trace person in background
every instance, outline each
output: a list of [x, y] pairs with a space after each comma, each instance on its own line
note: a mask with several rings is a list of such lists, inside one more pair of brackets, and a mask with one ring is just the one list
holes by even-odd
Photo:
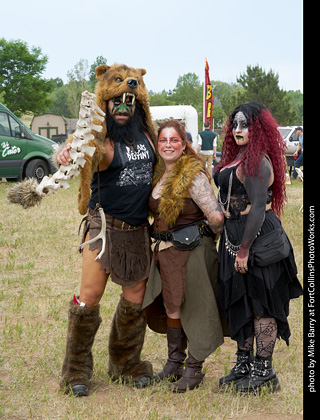
[[205, 120], [204, 125], [204, 131], [198, 132], [198, 146], [197, 150], [200, 156], [206, 164], [206, 166], [211, 178], [212, 174], [212, 166], [213, 162], [216, 158], [217, 134], [210, 130], [210, 122]]
[[[203, 379], [202, 366], [205, 359], [219, 346], [223, 343], [223, 333], [216, 299], [217, 289], [217, 255], [216, 246], [217, 236], [222, 230], [224, 216], [215, 197], [208, 174], [203, 163], [187, 140], [184, 127], [178, 120], [168, 120], [160, 125], [158, 132], [158, 147], [159, 157], [154, 172], [152, 192], [149, 201], [149, 207], [154, 217], [152, 236], [153, 240], [153, 257], [143, 306], [146, 310], [149, 327], [158, 332], [167, 333], [168, 358], [163, 370], [157, 373], [159, 380], [170, 379], [170, 388], [179, 393], [199, 386]], [[164, 325], [161, 331], [151, 325], [150, 316], [153, 317], [153, 324], [160, 324], [159, 319], [154, 322], [155, 314], [162, 312], [154, 310], [160, 297], [160, 306], [165, 307]], [[175, 242], [175, 234], [182, 233], [186, 241], [191, 238], [195, 229], [197, 238], [194, 243], [190, 243], [182, 249], [180, 244]], [[188, 345], [188, 358], [186, 353]]]
[[[299, 137], [299, 143], [296, 150], [294, 154], [294, 156], [296, 159], [294, 165], [294, 170], [292, 174], [292, 176], [295, 180], [296, 179], [298, 175], [296, 169], [296, 168], [300, 168], [300, 166], [303, 166], [303, 128], [301, 127], [297, 127], [295, 130], [295, 131]], [[300, 154], [298, 153], [301, 152]]]
[[[286, 164], [284, 157], [285, 145], [277, 129], [277, 123], [267, 109], [258, 102], [249, 102], [236, 107], [229, 117], [225, 127], [225, 137], [222, 148], [222, 159], [215, 171], [214, 180], [218, 188], [218, 200], [225, 213], [225, 223], [219, 246], [219, 282], [220, 304], [225, 313], [229, 328], [231, 338], [237, 342], [237, 362], [229, 374], [221, 378], [219, 382], [222, 387], [233, 384], [238, 392], [254, 392], [267, 385], [273, 391], [279, 389], [279, 382], [275, 371], [272, 366], [272, 357], [277, 338], [281, 338], [289, 345], [290, 330], [288, 320], [290, 299], [299, 297], [302, 293], [302, 288], [298, 279], [292, 246], [289, 241], [289, 256], [267, 266], [254, 265], [249, 257], [250, 248], [257, 236], [262, 237], [277, 229], [282, 229], [279, 217], [282, 212], [286, 198], [285, 176]], [[256, 342], [256, 355], [253, 359], [254, 338]]]
[[189, 142], [191, 143], [193, 142], [192, 137], [192, 136], [191, 132], [187, 129], [185, 121], [181, 120], [180, 122], [182, 123], [185, 128], [186, 133], [186, 137]]

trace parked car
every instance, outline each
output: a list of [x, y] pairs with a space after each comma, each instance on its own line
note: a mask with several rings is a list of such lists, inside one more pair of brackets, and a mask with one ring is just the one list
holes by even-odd
[[299, 126], [288, 126], [286, 127], [278, 127], [278, 129], [280, 133], [286, 144], [286, 153], [287, 165], [291, 167], [294, 166], [294, 156], [293, 156], [296, 150], [299, 143], [299, 136], [296, 134], [295, 129]]
[[20, 181], [26, 178], [35, 178], [39, 183], [45, 175], [46, 176], [55, 172], [56, 170], [50, 158], [53, 151], [59, 146], [56, 142], [41, 136], [34, 133], [17, 117], [6, 107], [0, 103], [0, 179], [5, 178], [8, 180]]

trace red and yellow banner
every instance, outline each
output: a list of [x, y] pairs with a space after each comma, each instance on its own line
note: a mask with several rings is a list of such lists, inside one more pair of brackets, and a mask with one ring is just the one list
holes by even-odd
[[210, 79], [209, 74], [209, 66], [206, 58], [205, 73], [204, 96], [204, 122], [209, 120], [210, 124], [210, 130], [212, 130], [213, 104], [212, 88]]

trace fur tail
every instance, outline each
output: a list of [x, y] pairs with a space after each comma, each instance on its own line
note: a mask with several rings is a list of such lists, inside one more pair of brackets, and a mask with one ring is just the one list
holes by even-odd
[[38, 194], [36, 190], [39, 185], [35, 179], [32, 178], [20, 183], [13, 187], [7, 190], [7, 197], [10, 202], [14, 204], [20, 204], [25, 210], [36, 205], [39, 205], [42, 199], [42, 196]]

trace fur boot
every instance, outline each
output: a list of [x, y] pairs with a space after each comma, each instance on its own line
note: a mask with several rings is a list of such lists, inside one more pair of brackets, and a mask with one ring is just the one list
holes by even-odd
[[145, 335], [146, 327], [146, 320], [142, 309], [142, 305], [130, 302], [124, 299], [121, 294], [120, 300], [116, 309], [112, 322], [109, 340], [109, 376], [114, 380], [121, 378], [127, 383], [130, 383], [134, 386], [141, 387], [148, 385], [153, 377], [153, 371], [151, 363], [147, 361], [141, 361], [140, 357]]
[[[67, 393], [71, 391], [79, 396], [88, 394], [89, 386], [89, 382], [93, 373], [93, 359], [91, 351], [95, 336], [101, 322], [99, 313], [100, 305], [89, 308], [78, 306], [71, 301], [69, 305], [68, 322], [68, 327], [65, 357], [62, 368], [62, 380], [60, 384], [61, 388]], [[84, 385], [81, 387], [77, 386]]]

